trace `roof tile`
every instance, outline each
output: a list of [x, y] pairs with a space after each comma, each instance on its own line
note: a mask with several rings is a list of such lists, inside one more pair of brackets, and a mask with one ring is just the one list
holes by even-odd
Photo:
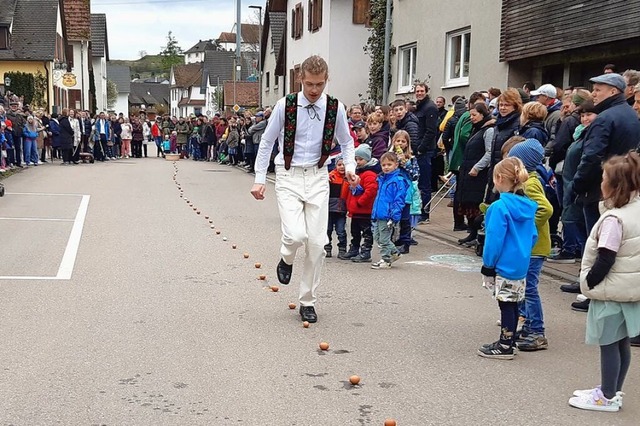
[[63, 3], [64, 12], [63, 16], [65, 20], [67, 39], [71, 41], [76, 41], [89, 40], [91, 36], [90, 0], [64, 0]]

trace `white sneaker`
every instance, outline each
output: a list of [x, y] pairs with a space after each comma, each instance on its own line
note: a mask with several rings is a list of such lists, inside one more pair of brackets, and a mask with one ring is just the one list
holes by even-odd
[[615, 412], [619, 411], [622, 406], [622, 400], [624, 393], [622, 392], [617, 392], [613, 398], [607, 399], [603, 394], [599, 386], [590, 390], [578, 390], [573, 393], [579, 393], [579, 396], [574, 396], [569, 399], [569, 405], [578, 408], [586, 410], [597, 411]]
[[391, 267], [391, 263], [389, 263], [381, 259], [380, 261], [372, 263], [371, 268], [374, 269], [390, 269]]
[[38, 161], [37, 165], [41, 165], [44, 163], [42, 161]]

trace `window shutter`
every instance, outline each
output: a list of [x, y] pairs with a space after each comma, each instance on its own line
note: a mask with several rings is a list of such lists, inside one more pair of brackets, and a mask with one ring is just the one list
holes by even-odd
[[290, 69], [289, 76], [289, 93], [293, 93], [295, 90], [295, 78], [296, 78], [294, 69]]
[[370, 0], [353, 0], [353, 24], [367, 24], [369, 20], [368, 17], [370, 9]]
[[290, 20], [291, 26], [291, 37], [295, 39], [296, 37], [296, 10], [294, 7], [291, 12], [291, 22]]
[[321, 28], [322, 27], [323, 11], [323, 0], [316, 0], [316, 4], [315, 9], [316, 13], [315, 28], [313, 29], [317, 30]]

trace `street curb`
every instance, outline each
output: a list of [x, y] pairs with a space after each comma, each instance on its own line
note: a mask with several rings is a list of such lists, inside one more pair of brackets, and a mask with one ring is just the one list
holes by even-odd
[[[549, 278], [564, 281], [571, 283], [579, 282], [579, 277], [571, 274], [560, 271], [550, 268], [544, 268], [541, 274]], [[431, 231], [424, 229], [415, 228], [415, 231], [428, 236], [432, 238], [442, 240], [455, 245], [458, 245], [456, 238], [445, 234], [441, 234]], [[458, 246], [465, 250], [469, 250], [475, 255], [474, 249], [467, 249], [461, 246]]]

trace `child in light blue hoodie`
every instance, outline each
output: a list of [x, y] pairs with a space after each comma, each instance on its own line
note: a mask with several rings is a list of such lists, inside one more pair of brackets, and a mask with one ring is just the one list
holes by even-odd
[[501, 313], [501, 332], [499, 340], [493, 343], [483, 345], [478, 351], [478, 355], [488, 358], [501, 359], [513, 359], [514, 353], [515, 334], [519, 316], [518, 303], [524, 299], [525, 291], [525, 282], [532, 248], [537, 240], [537, 232], [535, 224], [536, 203], [525, 196], [523, 187], [528, 178], [528, 174], [520, 158], [511, 157], [502, 161], [495, 166], [493, 173], [494, 189], [500, 193], [500, 198], [488, 208], [485, 219], [486, 229], [485, 247], [483, 253], [483, 266], [481, 272], [483, 276], [483, 286], [492, 291], [493, 298], [498, 301]]
[[400, 256], [399, 250], [391, 240], [392, 232], [396, 225], [400, 222], [405, 203], [408, 188], [410, 184], [408, 178], [398, 170], [398, 158], [394, 152], [386, 152], [381, 156], [380, 161], [382, 172], [377, 178], [378, 190], [371, 213], [373, 235], [380, 248], [382, 260], [372, 263], [372, 269], [388, 269]]

